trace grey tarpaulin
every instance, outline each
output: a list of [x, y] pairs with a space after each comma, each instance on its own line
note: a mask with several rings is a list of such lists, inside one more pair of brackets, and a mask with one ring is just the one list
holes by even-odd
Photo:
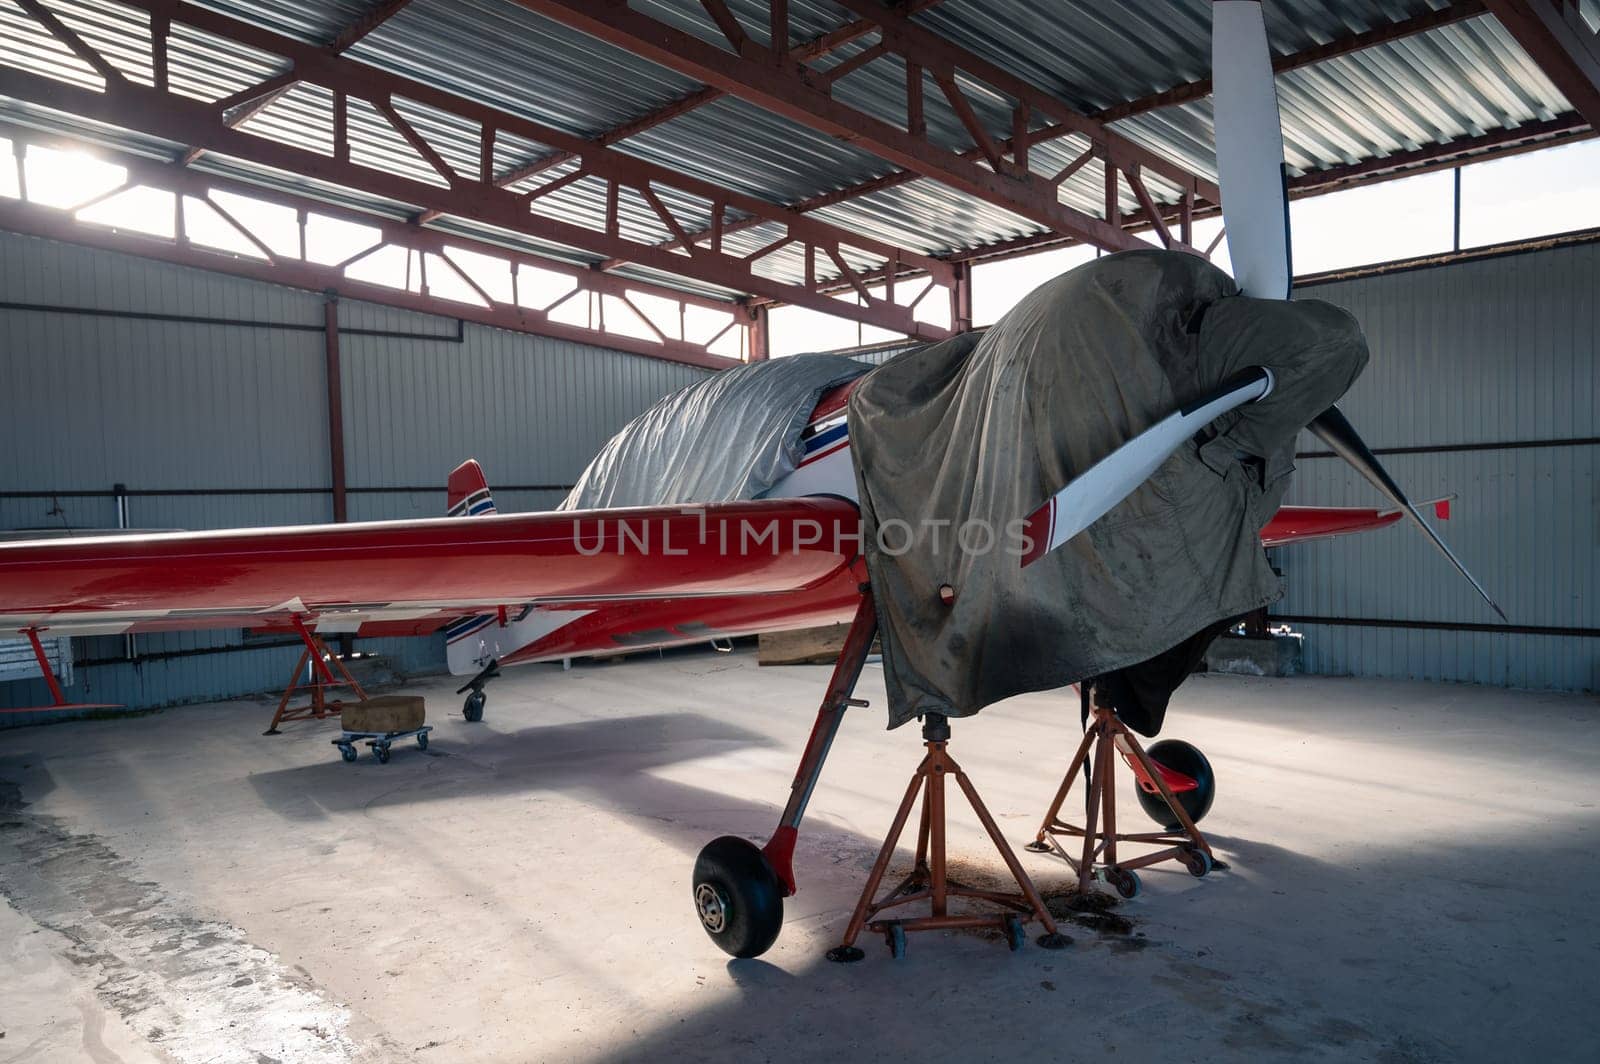
[[[1367, 362], [1367, 349], [1355, 319], [1327, 303], [1256, 300], [1241, 296], [1226, 274], [1190, 254], [1140, 250], [1101, 258], [1041, 285], [977, 340], [960, 336], [899, 357], [858, 384], [849, 405], [849, 423], [863, 510], [864, 542], [881, 625], [891, 728], [926, 712], [966, 716], [1015, 693], [1053, 688], [1148, 660], [1219, 620], [1265, 605], [1281, 593], [1257, 536], [1286, 489], [1296, 432], [1344, 393]], [[1272, 394], [1221, 419], [1169, 458], [1150, 479], [1083, 533], [1026, 569], [1020, 568], [1020, 519], [1108, 452], [1241, 369], [1266, 365], [1277, 378]], [[955, 590], [953, 605], [945, 606], [938, 591], [945, 583]]]
[[625, 426], [591, 462], [559, 509], [575, 509], [721, 502], [756, 498], [794, 469], [800, 457], [799, 438], [820, 395], [829, 388], [866, 373], [871, 367], [844, 356], [809, 354], [750, 364], [721, 372], [664, 397]]

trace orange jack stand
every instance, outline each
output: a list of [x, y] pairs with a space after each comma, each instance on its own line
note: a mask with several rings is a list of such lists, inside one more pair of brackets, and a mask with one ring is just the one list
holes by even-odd
[[[1038, 919], [1044, 931], [1037, 942], [1046, 949], [1063, 949], [1071, 940], [1059, 932], [1039, 894], [978, 795], [976, 789], [945, 748], [951, 731], [944, 716], [930, 713], [922, 728], [927, 752], [910, 783], [839, 946], [829, 951], [828, 959], [845, 963], [861, 959], [865, 954], [853, 944], [864, 929], [883, 934], [895, 958], [905, 954], [906, 932], [990, 927], [1004, 932], [1011, 950], [1020, 949], [1027, 939], [1022, 924], [1029, 917]], [[1020, 893], [1004, 893], [966, 887], [947, 877], [945, 780], [953, 776], [1020, 889]], [[919, 793], [924, 797], [913, 872], [879, 901], [874, 899]], [[928, 900], [930, 915], [905, 919], [878, 919], [879, 914], [892, 907]], [[971, 899], [999, 907], [1001, 911], [985, 913], [949, 913], [951, 898]]]
[[[1078, 894], [1087, 894], [1092, 877], [1100, 876], [1126, 898], [1136, 897], [1141, 887], [1135, 870], [1169, 860], [1180, 860], [1194, 877], [1202, 877], [1212, 869], [1213, 856], [1209, 845], [1173, 792], [1162, 770], [1154, 763], [1133, 734], [1110, 707], [1091, 703], [1090, 687], [1086, 683], [1080, 692], [1092, 720], [1042, 823], [1035, 841], [1025, 847], [1032, 852], [1054, 852], [1078, 873]], [[1141, 788], [1152, 783], [1179, 826], [1174, 830], [1120, 835], [1116, 829], [1116, 793], [1114, 767], [1118, 751], [1129, 763]], [[1075, 780], [1092, 758], [1084, 827], [1060, 820], [1060, 810]], [[1118, 860], [1118, 842], [1153, 844], [1163, 848], [1126, 861]], [[1076, 857], [1062, 845], [1062, 839], [1082, 839], [1080, 852]]]
[[[320, 720], [339, 713], [343, 704], [342, 700], [328, 698], [327, 693], [331, 688], [348, 686], [353, 691], [357, 700], [366, 700], [365, 693], [341, 659], [330, 651], [324, 642], [308, 629], [297, 615], [293, 624], [306, 646], [299, 658], [270, 725], [263, 735], [279, 734], [279, 723], [310, 719]], [[288, 705], [295, 694], [302, 690], [310, 690], [310, 702], [295, 706]], [[302, 683], [299, 678], [306, 673], [308, 665], [313, 665], [310, 682]], [[335, 678], [329, 662], [338, 670], [343, 679]]]

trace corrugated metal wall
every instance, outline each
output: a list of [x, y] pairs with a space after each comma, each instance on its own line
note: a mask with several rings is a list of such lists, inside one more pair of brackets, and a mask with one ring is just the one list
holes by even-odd
[[[1379, 455], [1414, 499], [1457, 493], [1453, 518], [1440, 528], [1517, 626], [1600, 629], [1600, 501], [1596, 489], [1600, 428], [1600, 305], [1600, 244], [1587, 244], [1321, 285], [1298, 292], [1346, 307], [1363, 322], [1373, 359], [1342, 405], [1372, 447], [1430, 448], [1427, 453]], [[1398, 526], [1374, 534], [1280, 549], [1274, 559], [1285, 573], [1288, 594], [1273, 612], [1307, 616], [1498, 625], [1498, 619], [1416, 532]], [[1307, 665], [1318, 673], [1471, 681], [1531, 688], [1600, 689], [1600, 639], [1527, 634], [1409, 630], [1404, 628], [1300, 625], [1306, 632]], [[1290, 502], [1369, 506], [1377, 496], [1344, 462], [1330, 458], [1302, 458]], [[1438, 450], [1470, 444], [1507, 444], [1584, 439], [1589, 443], [1475, 450]], [[1313, 438], [1302, 436], [1301, 450], [1323, 450]]]
[[[0, 528], [116, 528], [113, 484], [127, 485], [131, 527], [195, 529], [331, 521], [322, 298], [313, 294], [107, 252], [0, 233], [0, 341], [4, 369], [0, 408]], [[658, 397], [706, 374], [693, 367], [357, 302], [340, 304], [349, 517], [355, 520], [441, 515], [447, 472], [465, 456], [482, 461], [502, 510], [525, 510], [552, 506], [612, 432]], [[283, 641], [219, 632], [137, 637], [141, 661], [124, 663], [121, 637], [77, 640], [80, 667], [72, 697], [143, 707], [281, 688], [299, 650]], [[435, 639], [365, 641], [406, 670], [443, 668], [443, 646]], [[48, 703], [43, 681], [0, 683], [0, 707]], [[122, 317], [32, 309], [47, 306], [123, 312]], [[34, 714], [0, 716], [0, 726], [30, 722]], [[229, 319], [229, 325], [174, 318]]]
[[[329, 520], [320, 296], [109, 253], [0, 234], [0, 301], [258, 322], [247, 326], [0, 309], [5, 371], [0, 400], [0, 528], [115, 526], [114, 504], [105, 493], [118, 481], [135, 491], [201, 492], [134, 496], [130, 516], [135, 527], [203, 528]], [[551, 506], [612, 431], [658, 396], [704, 375], [694, 368], [366, 304], [340, 305], [351, 519], [427, 516], [442, 512], [444, 475], [463, 456], [483, 460], [502, 509]], [[1373, 446], [1431, 448], [1589, 438], [1600, 435], [1600, 373], [1596, 370], [1600, 245], [1585, 245], [1317, 286], [1301, 292], [1347, 306], [1363, 321], [1373, 348], [1372, 364], [1344, 403]], [[1599, 447], [1591, 444], [1384, 455], [1387, 466], [1416, 497], [1459, 494], [1446, 535], [1519, 625], [1600, 629], [1600, 505], [1594, 488]], [[1303, 624], [1312, 671], [1574, 689], [1600, 689], [1600, 642], [1592, 638]], [[1483, 624], [1497, 621], [1414, 533], [1399, 529], [1277, 551], [1289, 591], [1275, 613], [1319, 617]], [[141, 706], [269, 689], [280, 685], [297, 652], [291, 646], [202, 652], [241, 644], [236, 632], [139, 638], [144, 662], [94, 664], [80, 670], [77, 696]], [[1337, 459], [1303, 458], [1291, 502], [1370, 505], [1371, 491]], [[432, 640], [376, 641], [405, 668], [437, 668], [443, 655]], [[0, 705], [39, 704], [43, 684], [0, 684]], [[122, 654], [121, 639], [81, 640], [79, 658], [112, 659]], [[877, 362], [899, 349], [868, 353]]]

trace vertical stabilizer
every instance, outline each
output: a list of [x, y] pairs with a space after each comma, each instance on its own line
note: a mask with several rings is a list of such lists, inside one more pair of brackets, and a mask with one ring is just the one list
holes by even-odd
[[474, 459], [467, 459], [450, 473], [447, 483], [447, 516], [477, 516], [497, 513], [481, 465]]

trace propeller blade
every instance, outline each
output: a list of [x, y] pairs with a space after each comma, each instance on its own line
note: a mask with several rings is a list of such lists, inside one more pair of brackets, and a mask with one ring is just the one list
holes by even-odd
[[1342, 412], [1335, 406], [1322, 413], [1308, 425], [1308, 429], [1351, 465], [1378, 490], [1402, 510], [1427, 536], [1503, 621], [1510, 622], [1506, 615], [1492, 599], [1482, 585], [1468, 570], [1439, 535], [1422, 517], [1419, 511], [1378, 461]]
[[1086, 470], [1027, 517], [1025, 533], [1030, 545], [1020, 561], [1024, 568], [1082, 531], [1116, 505], [1149, 477], [1176, 449], [1208, 423], [1239, 406], [1265, 397], [1273, 388], [1273, 374], [1260, 366], [1234, 375], [1209, 394], [1187, 404], [1121, 446]]
[[1217, 0], [1212, 6], [1213, 46], [1213, 101], [1219, 185], [1223, 192], [1223, 215], [1235, 280], [1246, 295], [1262, 298], [1287, 299], [1291, 282], [1287, 205], [1282, 173], [1284, 153], [1271, 59], [1260, 0]]

